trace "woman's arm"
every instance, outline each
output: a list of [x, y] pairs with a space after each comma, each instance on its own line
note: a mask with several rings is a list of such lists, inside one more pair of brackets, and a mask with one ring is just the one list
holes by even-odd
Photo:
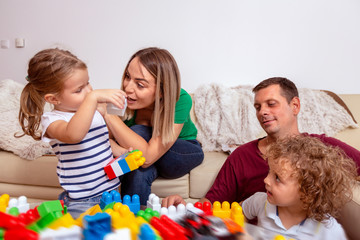
[[180, 134], [183, 124], [174, 124], [175, 138], [174, 140], [165, 145], [162, 144], [162, 140], [161, 136], [156, 137], [152, 137], [149, 142], [146, 141], [140, 136], [129, 128], [118, 116], [106, 114], [104, 118], [110, 131], [111, 131], [117, 142], [122, 146], [126, 148], [132, 147], [135, 149], [141, 150], [146, 160], [143, 166], [141, 166], [145, 168], [150, 166], [159, 159], [162, 155], [166, 153], [174, 143]]

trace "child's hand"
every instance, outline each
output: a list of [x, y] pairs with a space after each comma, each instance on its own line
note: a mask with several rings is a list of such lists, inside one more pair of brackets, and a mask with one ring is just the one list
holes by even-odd
[[[126, 93], [119, 89], [97, 89], [99, 90], [94, 90], [89, 93], [87, 97], [96, 100], [97, 103], [110, 103], [114, 104], [117, 108], [123, 109], [125, 103]], [[103, 112], [102, 110], [103, 115], [105, 114], [104, 110]]]
[[131, 147], [128, 149], [122, 147], [116, 142], [112, 139], [108, 139], [110, 140], [110, 143], [113, 155], [116, 157], [118, 157], [125, 153], [129, 152], [133, 150], [133, 148]]

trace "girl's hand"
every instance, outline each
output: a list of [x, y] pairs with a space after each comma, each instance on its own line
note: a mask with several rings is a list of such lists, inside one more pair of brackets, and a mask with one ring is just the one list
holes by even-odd
[[[119, 89], [97, 89], [99, 90], [94, 90], [90, 92], [87, 96], [89, 98], [96, 100], [97, 103], [110, 103], [114, 104], [117, 108], [123, 109], [125, 104], [125, 99], [127, 96], [125, 92]], [[106, 112], [107, 111], [102, 111], [103, 116]]]

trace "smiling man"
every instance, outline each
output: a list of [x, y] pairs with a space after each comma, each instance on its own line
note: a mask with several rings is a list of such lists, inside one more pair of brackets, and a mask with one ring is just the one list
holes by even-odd
[[[360, 152], [356, 149], [334, 138], [328, 137], [324, 134], [320, 135], [316, 134], [300, 133], [298, 127], [297, 117], [300, 111], [300, 101], [298, 91], [294, 83], [286, 78], [274, 77], [265, 80], [258, 84], [252, 91], [255, 93], [254, 104], [258, 121], [267, 134], [267, 136], [247, 143], [240, 146], [229, 156], [220, 171], [209, 191], [201, 201], [208, 201], [212, 202], [217, 201], [240, 202], [251, 196], [256, 192], [265, 192], [265, 187], [264, 180], [268, 173], [269, 169], [268, 165], [264, 157], [271, 143], [279, 139], [289, 136], [302, 134], [318, 138], [323, 142], [329, 145], [341, 148], [347, 156], [355, 161], [358, 167], [360, 166]], [[185, 203], [183, 199], [177, 195], [173, 195], [166, 198], [162, 201], [163, 206], [176, 205], [180, 203]], [[360, 168], [357, 173], [360, 175]]]

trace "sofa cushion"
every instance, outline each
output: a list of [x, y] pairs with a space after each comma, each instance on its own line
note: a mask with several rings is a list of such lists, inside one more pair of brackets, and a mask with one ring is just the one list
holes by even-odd
[[205, 152], [204, 161], [197, 167], [190, 172], [190, 198], [194, 198], [196, 199], [203, 198], [212, 185], [217, 175], [226, 159], [227, 159], [228, 155], [227, 153], [219, 152]]
[[56, 173], [57, 160], [56, 156], [48, 155], [40, 157], [33, 161], [29, 161], [19, 157], [10, 152], [4, 151], [0, 151], [0, 164], [7, 167], [0, 168], [0, 182], [6, 183], [10, 183], [28, 185], [44, 186], [53, 187], [60, 187], [58, 179]]

